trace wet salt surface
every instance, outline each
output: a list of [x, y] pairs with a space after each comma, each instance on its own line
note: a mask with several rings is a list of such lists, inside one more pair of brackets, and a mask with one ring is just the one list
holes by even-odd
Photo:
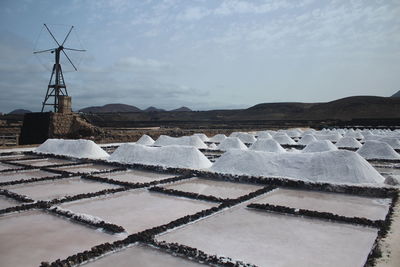
[[0, 266], [39, 266], [42, 261], [54, 261], [59, 258], [63, 259], [69, 256], [88, 249], [96, 245], [106, 242], [111, 242], [122, 238], [117, 235], [112, 235], [97, 231], [80, 224], [70, 222], [69, 220], [40, 211], [28, 211], [20, 213], [0, 217], [0, 234], [1, 238], [0, 247]]
[[156, 239], [171, 242], [175, 242], [197, 248], [209, 254], [222, 255], [261, 266], [363, 266], [371, 249], [377, 235], [377, 229], [317, 220], [312, 220], [301, 217], [262, 212], [247, 209], [241, 206], [220, 213], [159, 236]]
[[193, 266], [204, 266], [204, 265], [179, 257], [168, 254], [167, 253], [151, 247], [142, 245], [135, 245], [128, 248], [99, 259], [95, 261], [84, 265], [84, 266], [97, 267], [101, 267], [116, 266], [125, 267], [136, 266], [140, 267], [145, 266], [149, 267], [166, 266], [176, 267]]
[[0, 156], [0, 160], [15, 160], [19, 159], [32, 158], [36, 156], [28, 155], [20, 154], [16, 154], [14, 155], [8, 155]]
[[265, 203], [274, 205], [287, 206], [293, 208], [305, 209], [322, 212], [330, 212], [334, 214], [350, 217], [362, 217], [374, 220], [384, 220], [388, 211], [391, 200], [389, 199], [383, 199], [363, 197], [332, 193], [310, 191], [287, 189], [280, 188], [266, 194], [254, 202], [263, 204]]
[[171, 189], [188, 192], [206, 195], [211, 195], [216, 197], [227, 198], [237, 198], [243, 195], [248, 194], [262, 188], [261, 186], [254, 185], [248, 184], [227, 182], [223, 181], [218, 181], [209, 179], [201, 178], [192, 178], [192, 179], [181, 181], [179, 181], [169, 185], [163, 186], [164, 188]]
[[154, 181], [157, 181], [173, 177], [177, 176], [176, 175], [170, 174], [166, 174], [154, 172], [138, 170], [132, 170], [134, 169], [122, 172], [109, 173], [97, 175], [96, 176], [112, 179], [124, 182], [141, 183], [146, 183]]
[[78, 213], [83, 213], [99, 217], [106, 221], [122, 226], [130, 233], [141, 231], [157, 226], [168, 223], [183, 216], [193, 214], [202, 210], [216, 206], [208, 202], [174, 197], [157, 193], [152, 193], [145, 190], [134, 190], [132, 191], [118, 193], [94, 199], [81, 200], [76, 202], [64, 204], [60, 206]]
[[59, 176], [59, 175], [54, 173], [38, 170], [31, 170], [27, 171], [9, 172], [4, 173], [0, 173], [0, 182], [6, 182], [20, 180], [24, 179], [37, 178], [50, 177]]
[[106, 165], [94, 164], [86, 164], [82, 166], [70, 166], [66, 167], [54, 168], [56, 170], [61, 170], [70, 172], [75, 173], [88, 173], [100, 171], [109, 170], [115, 169], [115, 167], [110, 166]]
[[73, 161], [61, 159], [50, 158], [46, 158], [47, 159], [24, 160], [15, 161], [22, 164], [24, 164], [37, 167], [47, 166], [54, 165], [62, 164], [73, 163]]
[[22, 168], [22, 167], [10, 164], [0, 163], [0, 172], [1, 170], [14, 169], [18, 169]]
[[6, 189], [12, 192], [19, 194], [25, 195], [35, 200], [49, 200], [59, 198], [66, 196], [71, 196], [80, 194], [85, 193], [101, 191], [101, 190], [108, 189], [118, 188], [119, 187], [114, 185], [87, 180], [79, 178], [66, 178], [63, 179], [26, 184], [16, 185], [4, 187]]
[[0, 210], [19, 205], [20, 203], [17, 201], [0, 195]]

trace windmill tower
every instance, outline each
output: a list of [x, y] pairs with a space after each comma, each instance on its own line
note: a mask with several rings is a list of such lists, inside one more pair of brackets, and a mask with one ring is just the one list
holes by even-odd
[[70, 102], [70, 98], [68, 97], [68, 93], [65, 82], [60, 62], [60, 57], [62, 53], [68, 60], [76, 72], [77, 69], [65, 51], [66, 50], [81, 52], [85, 52], [87, 50], [70, 48], [64, 46], [74, 27], [72, 26], [61, 44], [55, 37], [46, 24], [44, 24], [45, 29], [46, 29], [58, 47], [39, 51], [35, 51], [34, 54], [44, 53], [49, 52], [55, 55], [55, 62], [53, 66], [47, 90], [46, 95], [42, 104], [41, 112], [43, 112], [45, 106], [53, 106], [54, 112], [62, 112], [65, 106], [64, 101], [66, 100]]

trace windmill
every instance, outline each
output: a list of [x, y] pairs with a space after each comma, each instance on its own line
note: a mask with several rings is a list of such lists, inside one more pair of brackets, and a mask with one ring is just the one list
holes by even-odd
[[[68, 96], [68, 94], [60, 62], [61, 52], [66, 57], [76, 72], [78, 70], [65, 51], [66, 50], [81, 52], [85, 52], [87, 50], [81, 49], [69, 48], [64, 46], [74, 27], [73, 25], [69, 30], [62, 43], [57, 40], [46, 24], [44, 24], [45, 29], [46, 29], [58, 47], [39, 51], [35, 51], [34, 54], [44, 53], [49, 52], [55, 55], [55, 62], [53, 66], [45, 98], [42, 104], [41, 112], [43, 112], [45, 106], [53, 106], [54, 112], [60, 112], [60, 97], [64, 96]], [[51, 102], [50, 98], [54, 98], [55, 99]]]

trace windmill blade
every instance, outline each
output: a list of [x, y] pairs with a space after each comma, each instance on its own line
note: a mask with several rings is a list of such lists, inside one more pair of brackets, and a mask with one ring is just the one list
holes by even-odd
[[59, 47], [60, 45], [50, 30], [45, 23], [44, 25], [49, 33], [57, 44]]
[[53, 48], [51, 49], [50, 49], [38, 51], [32, 52], [35, 54], [46, 52], [53, 51], [57, 48]]
[[64, 47], [65, 50], [68, 50], [82, 52], [86, 52], [86, 50], [82, 49], [78, 49], [68, 48]]
[[74, 26], [71, 26], [71, 28], [65, 38], [62, 44], [60, 45], [63, 46], [64, 45], [72, 30]]
[[74, 64], [73, 64], [71, 60], [65, 52], [64, 50], [61, 50], [64, 54], [75, 70], [76, 72], [77, 70], [77, 69]]

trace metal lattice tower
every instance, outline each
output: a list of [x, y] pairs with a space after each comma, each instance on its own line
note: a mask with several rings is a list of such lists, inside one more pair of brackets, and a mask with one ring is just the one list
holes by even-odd
[[[55, 54], [55, 62], [53, 66], [45, 98], [42, 104], [41, 112], [43, 112], [45, 106], [53, 106], [54, 112], [59, 112], [59, 96], [68, 96], [68, 94], [60, 62], [61, 53], [63, 53], [70, 63], [76, 72], [77, 69], [71, 60], [66, 53], [65, 50], [68, 50], [82, 52], [87, 51], [82, 49], [76, 49], [64, 47], [64, 45], [68, 38], [74, 27], [72, 25], [63, 42], [62, 41], [61, 45], [45, 23], [44, 26], [55, 42], [59, 46], [56, 48], [48, 49], [39, 51], [35, 51], [34, 54], [49, 52]], [[49, 100], [54, 97], [53, 101]]]

